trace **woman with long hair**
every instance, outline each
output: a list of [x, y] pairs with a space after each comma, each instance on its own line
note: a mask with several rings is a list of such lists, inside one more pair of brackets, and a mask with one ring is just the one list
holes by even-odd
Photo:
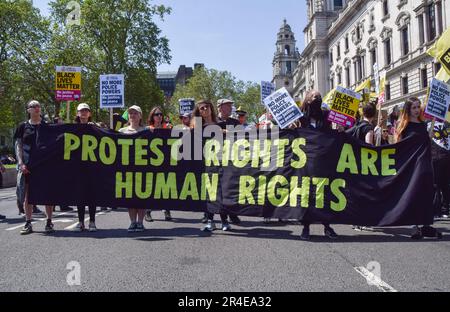
[[[152, 131], [156, 129], [163, 129], [164, 127], [163, 116], [162, 110], [159, 106], [155, 106], [150, 112], [149, 116], [147, 120], [148, 125], [148, 129]], [[145, 221], [149, 222], [153, 222], [154, 221], [151, 214], [152, 210], [148, 209], [145, 215]], [[167, 221], [171, 221], [172, 219], [171, 213], [169, 209], [165, 209], [167, 210], [163, 210], [164, 212], [166, 222]]]
[[[129, 122], [128, 126], [119, 130], [120, 133], [131, 135], [146, 130], [142, 123], [142, 111], [139, 106], [133, 105], [128, 110]], [[145, 214], [145, 209], [131, 208], [128, 210], [131, 223], [130, 227], [128, 229], [128, 233], [139, 232], [143, 232], [145, 229], [143, 222]]]
[[[321, 95], [318, 91], [312, 90], [307, 93], [304, 100], [302, 104], [301, 110], [304, 115], [300, 120], [301, 128], [305, 128], [320, 131], [331, 131], [331, 124], [328, 120], [327, 113], [322, 110], [322, 99]], [[301, 240], [310, 240], [310, 223], [307, 218], [307, 213], [302, 221], [303, 226], [303, 230], [301, 236], [300, 235]], [[329, 223], [324, 223], [324, 235], [331, 239], [337, 239], [338, 237], [335, 231], [331, 228]]]
[[[202, 100], [197, 102], [192, 115], [191, 128], [193, 129], [197, 128], [201, 126], [202, 128], [213, 125], [217, 125], [217, 114], [211, 101], [207, 100]], [[216, 230], [216, 226], [214, 222], [214, 213], [206, 211], [203, 218], [202, 222], [207, 224], [202, 229], [202, 231], [209, 232]], [[227, 213], [220, 212], [220, 216], [222, 224], [222, 230], [227, 231], [231, 230], [231, 226], [229, 225]]]
[[[429, 136], [427, 129], [426, 123], [424, 122], [423, 111], [420, 100], [416, 97], [410, 97], [405, 103], [399, 119], [395, 138], [397, 143], [415, 134], [425, 136]], [[413, 229], [412, 239], [418, 240], [427, 237], [442, 239], [442, 233], [441, 233], [430, 225], [425, 225], [421, 228], [416, 225]], [[432, 207], [428, 208], [432, 210]]]

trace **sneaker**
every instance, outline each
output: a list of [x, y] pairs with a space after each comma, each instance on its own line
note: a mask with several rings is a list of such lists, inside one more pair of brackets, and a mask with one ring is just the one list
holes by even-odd
[[136, 232], [137, 228], [137, 223], [133, 222], [132, 222], [127, 231], [129, 232], [127, 233], [132, 233]]
[[85, 228], [84, 224], [80, 223], [79, 222], [75, 228], [74, 227], [74, 232], [82, 232], [86, 229]]
[[31, 222], [27, 222], [20, 232], [21, 235], [27, 235], [33, 233], [32, 225]]
[[0, 220], [2, 220], [6, 219], [6, 216], [0, 214]]
[[428, 238], [435, 238], [439, 240], [443, 238], [443, 236], [441, 232], [440, 232], [435, 228], [431, 226], [423, 226], [421, 230], [423, 237]]
[[308, 227], [303, 227], [302, 234], [301, 232], [300, 239], [304, 241], [309, 241], [310, 239], [310, 228]]
[[33, 206], [33, 210], [32, 214], [42, 214], [43, 213], [37, 206]]
[[106, 207], [101, 207], [100, 211], [101, 210], [102, 211], [106, 211], [109, 209]]
[[97, 232], [97, 228], [95, 224], [95, 222], [90, 222], [89, 225], [89, 232]]
[[136, 223], [135, 233], [136, 232], [144, 232], [145, 230], [145, 228], [143, 224], [141, 223]]
[[151, 211], [147, 211], [145, 215], [145, 221], [148, 222], [154, 222], [154, 221], [151, 215]]
[[267, 225], [271, 223], [271, 218], [264, 218], [264, 219], [263, 223]]
[[225, 231], [230, 231], [231, 229], [231, 227], [229, 223], [228, 222], [224, 222], [222, 225], [222, 230]]
[[53, 223], [50, 221], [48, 221], [45, 227], [45, 232], [46, 234], [50, 234], [55, 232]]
[[206, 216], [204, 216], [201, 221], [201, 223], [206, 224], [208, 223], [208, 217]]
[[171, 212], [169, 210], [165, 210], [164, 213], [165, 217], [165, 221], [172, 221]]
[[338, 238], [338, 236], [334, 230], [330, 227], [328, 227], [324, 229], [324, 235], [330, 239], [333, 239], [334, 240]]
[[202, 231], [207, 232], [212, 232], [216, 230], [216, 226], [214, 222], [210, 220], [209, 221], [208, 219], [207, 224], [202, 230]]
[[74, 210], [74, 209], [68, 206], [60, 206], [60, 211], [63, 212], [69, 212]]
[[415, 227], [411, 236], [411, 239], [415, 240], [419, 240], [423, 239], [423, 235], [421, 229], [419, 227]]
[[440, 217], [443, 219], [450, 219], [450, 216], [448, 214], [444, 214]]
[[362, 231], [362, 227], [360, 226], [352, 226], [352, 229], [356, 231]]
[[361, 228], [361, 232], [362, 231], [372, 232], [375, 231], [373, 227], [366, 226], [362, 226]]
[[240, 224], [241, 222], [240, 218], [236, 215], [229, 215], [230, 221], [231, 223], [236, 224]]

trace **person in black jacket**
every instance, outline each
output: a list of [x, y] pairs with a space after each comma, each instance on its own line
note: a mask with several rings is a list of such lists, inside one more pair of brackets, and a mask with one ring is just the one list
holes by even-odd
[[[322, 97], [318, 91], [313, 90], [308, 92], [302, 105], [301, 110], [304, 115], [300, 120], [301, 128], [313, 129], [319, 131], [327, 131], [331, 130], [331, 124], [328, 120], [327, 116], [328, 112], [322, 110]], [[302, 222], [303, 228], [300, 238], [302, 240], [310, 240], [310, 224], [311, 224], [308, 220], [308, 215], [306, 214], [303, 218]], [[338, 236], [328, 223], [323, 223], [324, 227], [324, 233], [328, 238], [337, 240]]]

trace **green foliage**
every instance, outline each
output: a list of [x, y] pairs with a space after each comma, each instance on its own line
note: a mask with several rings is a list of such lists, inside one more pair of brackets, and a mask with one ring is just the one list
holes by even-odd
[[185, 86], [177, 85], [172, 101], [171, 106], [172, 111], [178, 112], [178, 100], [182, 98], [193, 98], [197, 101], [201, 99], [209, 99], [215, 104], [218, 99], [225, 98], [233, 100], [237, 108], [240, 107], [249, 113], [249, 121], [257, 122], [257, 117], [264, 113], [264, 108], [261, 104], [260, 95], [260, 87], [257, 83], [239, 81], [230, 73], [226, 71], [220, 71], [213, 69], [208, 69], [201, 67], [194, 70], [194, 75], [190, 78]]
[[[58, 115], [65, 116], [65, 103], [55, 102], [55, 66], [61, 65], [82, 67], [82, 101], [90, 104], [96, 121], [109, 121], [108, 112], [99, 108], [99, 74], [124, 74], [126, 83], [125, 88], [125, 100], [127, 106], [140, 105], [146, 113], [152, 106], [163, 103], [164, 97], [156, 82], [156, 66], [170, 61], [170, 51], [168, 47], [168, 39], [161, 35], [161, 31], [154, 22], [155, 18], [163, 19], [166, 14], [170, 14], [171, 9], [160, 5], [152, 5], [148, 0], [89, 0], [79, 1], [81, 5], [81, 25], [66, 26], [66, 18], [72, 9], [67, 9], [68, 0], [55, 0], [50, 3], [51, 13], [50, 18], [44, 18], [32, 5], [32, 1], [24, 0], [0, 0], [0, 102], [0, 129], [10, 129], [26, 118], [25, 105], [31, 98], [41, 102], [44, 113], [51, 117]], [[72, 103], [71, 116], [73, 120], [77, 103]]]

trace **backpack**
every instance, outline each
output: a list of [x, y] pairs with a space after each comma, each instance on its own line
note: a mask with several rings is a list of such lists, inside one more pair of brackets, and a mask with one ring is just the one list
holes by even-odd
[[349, 135], [361, 141], [365, 141], [365, 138], [361, 138], [361, 134], [369, 127], [370, 128], [372, 127], [368, 122], [364, 121], [362, 122], [361, 122], [345, 132]]

